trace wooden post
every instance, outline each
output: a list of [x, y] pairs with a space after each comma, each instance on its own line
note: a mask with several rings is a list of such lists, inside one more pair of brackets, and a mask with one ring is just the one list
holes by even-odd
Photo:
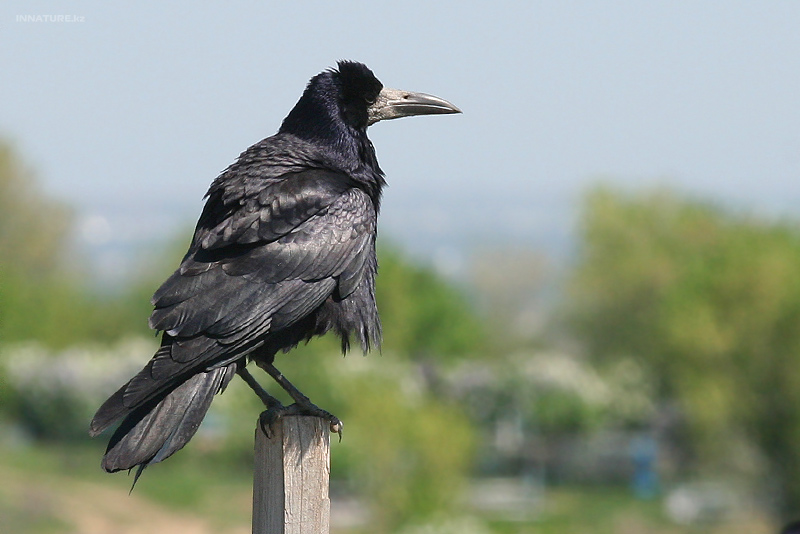
[[253, 497], [253, 534], [329, 534], [330, 512], [329, 485], [330, 461], [330, 438], [329, 423], [321, 418], [308, 416], [285, 416], [272, 426], [273, 438], [268, 438], [257, 423], [255, 442], [255, 463]]

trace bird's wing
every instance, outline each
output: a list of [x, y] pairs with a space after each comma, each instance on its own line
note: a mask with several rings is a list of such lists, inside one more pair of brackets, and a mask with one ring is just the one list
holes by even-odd
[[[311, 169], [282, 175], [277, 179], [263, 178], [256, 173], [250, 175], [246, 169], [237, 168], [233, 177], [226, 179], [225, 173], [214, 184], [208, 193], [209, 198], [198, 224], [193, 245], [208, 251], [226, 248], [236, 245], [271, 242], [295, 229], [302, 223], [337, 201], [342, 194], [354, 185], [346, 175], [322, 169]], [[213, 258], [213, 254], [205, 254], [205, 259]], [[184, 272], [190, 266], [182, 265]]]
[[[342, 175], [328, 171], [315, 170], [299, 173], [242, 201], [243, 207], [214, 225], [198, 226], [194, 246], [179, 268], [153, 296], [154, 311], [150, 320], [151, 327], [177, 338], [187, 338], [203, 334], [228, 343], [230, 335], [263, 328], [274, 330], [288, 326], [311, 311], [336, 290], [339, 297], [348, 295], [360, 279], [375, 231], [376, 214], [371, 200], [367, 194], [345, 182]], [[267, 324], [248, 326], [248, 320]]]
[[[237, 173], [228, 181], [218, 180], [212, 188], [192, 244], [180, 267], [155, 293], [150, 324], [155, 329], [164, 331], [161, 348], [140, 372], [104, 403], [93, 419], [91, 431], [95, 435], [145, 403], [154, 402], [168, 391], [196, 374], [228, 366], [265, 342], [267, 335], [277, 335], [312, 312], [329, 297], [344, 298], [356, 289], [370, 267], [369, 262], [374, 245], [377, 214], [371, 198], [342, 174], [329, 171], [311, 170], [289, 174], [279, 179], [262, 180], [238, 168]], [[313, 325], [299, 337], [288, 336], [278, 348], [285, 348], [314, 333]]]
[[[229, 364], [262, 343], [264, 336], [285, 329], [309, 314], [329, 297], [343, 298], [353, 291], [363, 277], [374, 241], [376, 214], [371, 198], [357, 187], [338, 192], [339, 185], [323, 184], [321, 171], [311, 171], [311, 177], [299, 173], [273, 189], [273, 196], [259, 195], [260, 210], [254, 218], [247, 210], [233, 213], [213, 226], [198, 225], [194, 244], [178, 269], [158, 290], [153, 297], [155, 309], [150, 318], [151, 327], [165, 332], [162, 346], [148, 365], [120, 391], [123, 406], [130, 408], [149, 400], [173, 383], [198, 371]], [[328, 173], [331, 180], [339, 180], [342, 176]]]

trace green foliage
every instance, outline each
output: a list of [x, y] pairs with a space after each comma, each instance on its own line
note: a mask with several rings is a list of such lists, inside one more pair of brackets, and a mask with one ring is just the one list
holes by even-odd
[[[343, 442], [332, 441], [332, 478], [342, 483], [369, 507], [372, 515], [371, 532], [390, 532], [398, 526], [450, 511], [457, 507], [460, 492], [470, 468], [474, 444], [473, 428], [462, 408], [432, 393], [427, 386], [416, 365], [404, 355], [388, 352], [363, 356], [352, 354], [344, 358], [336, 352], [338, 347], [332, 340], [321, 339], [313, 342], [308, 346], [278, 357], [275, 365], [316, 403], [340, 417], [345, 425]], [[212, 406], [212, 417], [216, 413], [226, 426], [225, 455], [237, 455], [249, 468], [253, 424], [263, 407], [245, 384], [236, 381]], [[268, 379], [263, 384], [275, 395], [277, 388]]]
[[0, 347], [0, 420], [11, 421], [28, 436], [41, 441], [87, 441], [88, 423], [100, 403], [123, 383], [150, 358], [157, 346], [154, 339], [127, 339], [111, 346], [98, 344], [53, 351], [38, 343], [11, 344]]
[[800, 364], [800, 230], [793, 224], [771, 223], [728, 213], [707, 204], [684, 200], [665, 192], [639, 197], [621, 195], [601, 188], [588, 196], [583, 223], [583, 248], [570, 290], [571, 325], [595, 356], [607, 360], [633, 355], [652, 368], [661, 398], [674, 398], [680, 403], [691, 427], [694, 444], [701, 458], [712, 463], [728, 458], [719, 449], [734, 434], [749, 436], [771, 462], [776, 476], [782, 483], [787, 505], [800, 506], [800, 461], [795, 460], [797, 439], [800, 434]]
[[[407, 262], [397, 250], [383, 248], [376, 293], [385, 331], [384, 352], [363, 358], [355, 354], [342, 361], [332, 334], [278, 358], [279, 367], [318, 403], [347, 421], [346, 441], [333, 454], [333, 475], [348, 482], [373, 510], [373, 532], [386, 532], [416, 519], [427, 518], [455, 506], [459, 488], [470, 465], [473, 437], [470, 423], [461, 408], [434, 394], [419, 362], [431, 367], [481, 352], [483, 337], [481, 324], [464, 295], [429, 269]], [[154, 343], [138, 340], [118, 342], [124, 335], [145, 334], [150, 295], [177, 264], [187, 245], [183, 239], [163, 255], [170, 264], [154, 266], [122, 291], [100, 299], [79, 281], [80, 266], [68, 263], [71, 221], [68, 210], [42, 193], [8, 147], [0, 146], [0, 372], [0, 420], [9, 421], [37, 440], [62, 442], [86, 440], [86, 427], [94, 409], [152, 355]], [[203, 451], [215, 456], [215, 464], [238, 469], [251, 466], [253, 426], [262, 406], [245, 386], [236, 380], [212, 407], [212, 411], [184, 457]], [[172, 486], [187, 503], [200, 498], [189, 481], [187, 487]]]
[[59, 268], [66, 248], [66, 240], [69, 234], [70, 212], [65, 206], [42, 195], [32, 174], [27, 170], [8, 144], [0, 142], [0, 251], [4, 251], [0, 259], [0, 266], [4, 271], [25, 272], [31, 277], [44, 276], [51, 274]]
[[[433, 392], [422, 371], [421, 360], [427, 365], [442, 363], [442, 355], [451, 361], [478, 351], [483, 340], [479, 322], [464, 297], [430, 270], [411, 264], [395, 251], [383, 249], [379, 253], [381, 264], [377, 291], [385, 335], [384, 351], [362, 356], [356, 347], [347, 357], [340, 356], [337, 341], [331, 334], [276, 358], [276, 366], [316, 403], [340, 417], [345, 422], [344, 441], [332, 443], [332, 478], [343, 481], [372, 511], [371, 532], [390, 532], [400, 526], [454, 510], [470, 466], [474, 444], [473, 429], [463, 409]], [[238, 458], [249, 463], [255, 417], [263, 408], [247, 387], [237, 381], [211, 407], [227, 430], [226, 455], [247, 451]], [[285, 402], [291, 402], [268, 380], [263, 383]]]
[[485, 333], [473, 307], [462, 292], [455, 287], [443, 281], [432, 269], [415, 265], [404, 259], [398, 251], [390, 247], [382, 246], [379, 251], [380, 270], [376, 284], [376, 296], [384, 328], [384, 349], [405, 354], [417, 360], [422, 360], [434, 355], [440, 363], [443, 357], [454, 356], [460, 359], [477, 352], [483, 347]]
[[[70, 256], [72, 244], [72, 218], [70, 210], [41, 191], [37, 182], [8, 145], [0, 142], [0, 344], [37, 339], [49, 346], [62, 348], [74, 343], [89, 340], [112, 341], [131, 329], [127, 325], [137, 324], [129, 312], [128, 300], [123, 299], [103, 299], [92, 294], [79, 280], [80, 265], [75, 263]], [[145, 324], [141, 318], [138, 323]]]
[[[347, 394], [347, 448], [341, 452], [352, 469], [352, 486], [371, 505], [375, 520], [372, 524], [375, 532], [391, 532], [399, 525], [413, 520], [420, 521], [451, 510], [457, 503], [470, 463], [473, 439], [471, 426], [463, 412], [426, 391], [407, 363], [399, 362], [387, 355], [369, 365], [349, 365], [338, 374], [338, 387]], [[361, 372], [353, 372], [355, 367], [362, 367]]]
[[141, 325], [139, 331], [143, 333], [146, 328], [146, 315], [135, 317], [126, 298], [96, 296], [76, 281], [75, 277], [59, 272], [40, 277], [32, 277], [25, 273], [6, 270], [0, 274], [0, 343], [4, 344], [23, 341], [37, 340], [53, 348], [62, 348], [89, 340], [110, 342], [136, 330], [136, 325]]
[[60, 305], [72, 295], [70, 289], [57, 281], [59, 269], [64, 260], [65, 242], [68, 237], [70, 216], [65, 207], [41, 195], [31, 174], [27, 171], [8, 145], [0, 143], [0, 341], [7, 341], [35, 335], [49, 336], [52, 324], [47, 324]]

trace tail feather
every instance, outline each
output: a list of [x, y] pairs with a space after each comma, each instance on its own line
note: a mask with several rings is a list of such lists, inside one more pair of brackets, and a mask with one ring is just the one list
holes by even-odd
[[[167, 394], [158, 397], [129, 412], [110, 440], [102, 465], [107, 472], [114, 472], [140, 466], [138, 475], [148, 465], [162, 461], [184, 446], [195, 434], [211, 404], [215, 394], [225, 387], [235, 372], [236, 363], [223, 367], [215, 368], [192, 376]], [[99, 411], [92, 424], [91, 432], [95, 435], [111, 424], [114, 414], [124, 413], [129, 410], [121, 406], [124, 387], [109, 399]]]
[[89, 435], [94, 438], [111, 426], [114, 423], [131, 411], [123, 405], [123, 397], [127, 384], [125, 384], [103, 403], [94, 416], [90, 424]]
[[187, 371], [179, 366], [173, 365], [172, 373], [155, 378], [154, 373], [154, 367], [157, 361], [170, 360], [173, 343], [164, 343], [159, 349], [154, 356], [141, 371], [106, 400], [93, 417], [90, 427], [89, 434], [93, 437], [97, 436], [116, 422], [153, 399], [163, 395], [182, 381], [180, 375]]

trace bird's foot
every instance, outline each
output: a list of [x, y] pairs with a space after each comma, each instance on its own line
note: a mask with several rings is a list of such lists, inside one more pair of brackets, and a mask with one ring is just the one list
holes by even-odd
[[274, 434], [272, 430], [274, 424], [283, 417], [293, 415], [298, 415], [318, 417], [323, 419], [329, 422], [330, 431], [338, 434], [341, 442], [342, 436], [343, 423], [337, 417], [309, 402], [308, 404], [301, 404], [295, 403], [288, 406], [280, 405], [273, 406], [259, 415], [259, 423], [266, 436], [271, 439]]

